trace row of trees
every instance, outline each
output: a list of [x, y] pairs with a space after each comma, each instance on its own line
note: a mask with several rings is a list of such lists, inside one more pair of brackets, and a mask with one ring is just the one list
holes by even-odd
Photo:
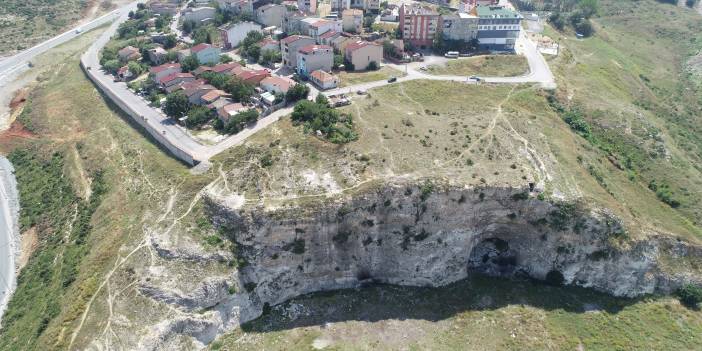
[[240, 53], [254, 62], [264, 65], [268, 65], [282, 60], [282, 56], [278, 51], [270, 50], [263, 50], [257, 44], [264, 39], [263, 33], [256, 31], [250, 31], [240, 45]]

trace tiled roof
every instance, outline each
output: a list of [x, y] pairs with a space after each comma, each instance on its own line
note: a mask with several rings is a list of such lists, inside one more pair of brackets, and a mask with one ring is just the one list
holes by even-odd
[[312, 39], [311, 37], [298, 35], [293, 35], [285, 38], [280, 41], [282, 43], [289, 44], [298, 40], [303, 39]]
[[192, 53], [196, 53], [201, 51], [212, 47], [212, 45], [204, 43], [202, 43], [192, 47], [191, 50]]
[[321, 50], [327, 50], [331, 51], [332, 47], [325, 45], [308, 45], [299, 49], [299, 52], [304, 54], [308, 54]]
[[279, 87], [282, 91], [286, 92], [289, 89], [296, 84], [296, 82], [288, 78], [286, 78], [278, 76], [272, 76], [266, 78], [261, 81], [261, 85], [270, 85]]
[[181, 67], [181, 65], [177, 63], [168, 63], [150, 68], [150, 72], [156, 74], [171, 68], [176, 69], [180, 71]]
[[179, 78], [196, 78], [190, 73], [173, 73], [160, 79], [159, 83], [163, 84]]
[[319, 81], [324, 82], [330, 81], [334, 79], [334, 76], [331, 74], [321, 70], [316, 70], [311, 73], [311, 77]]

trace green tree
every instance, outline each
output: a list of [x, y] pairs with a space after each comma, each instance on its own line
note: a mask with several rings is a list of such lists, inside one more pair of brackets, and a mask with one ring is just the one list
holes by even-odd
[[119, 60], [114, 59], [106, 61], [103, 65], [103, 67], [106, 71], [112, 73], [110, 74], [115, 74], [122, 66]]
[[333, 69], [338, 69], [344, 63], [344, 59], [342, 55], [340, 54], [334, 54], [333, 63]]
[[377, 62], [373, 61], [369, 62], [369, 63], [367, 67], [367, 70], [374, 71], [379, 69]]
[[134, 61], [132, 61], [127, 64], [129, 71], [135, 76], [133, 77], [137, 77], [144, 73], [145, 71], [144, 67], [140, 64]]
[[182, 91], [178, 91], [168, 95], [164, 106], [163, 111], [169, 116], [173, 118], [180, 118], [186, 115], [190, 107], [190, 104], [186, 95]]
[[215, 117], [213, 111], [206, 107], [202, 106], [195, 106], [187, 112], [188, 117], [185, 121], [185, 125], [189, 128], [196, 128], [201, 126], [205, 124], [211, 120]]
[[596, 0], [580, 0], [578, 4], [578, 8], [582, 13], [584, 18], [588, 18], [588, 19], [596, 14], [598, 10], [598, 1]]
[[288, 90], [286, 94], [286, 101], [290, 103], [290, 102], [294, 102], [306, 99], [309, 94], [309, 87], [303, 84], [298, 83]]
[[256, 45], [251, 45], [246, 51], [247, 56], [254, 62], [258, 62], [260, 57], [261, 53], [260, 47]]
[[268, 65], [272, 63], [279, 62], [281, 62], [282, 58], [280, 52], [272, 50], [264, 50], [261, 54], [259, 61], [260, 64], [264, 65]]
[[186, 72], [190, 72], [194, 70], [199, 66], [199, 62], [196, 57], [197, 56], [191, 55], [189, 55], [182, 60], [181, 65], [182, 70]]
[[175, 35], [171, 34], [170, 34], [166, 36], [164, 42], [164, 48], [167, 49], [174, 48], [177, 43], [177, 38]]
[[232, 57], [228, 55], [223, 54], [221, 55], [220, 56], [220, 63], [229, 63], [233, 61], [233, 59]]
[[250, 101], [250, 97], [255, 93], [254, 87], [238, 78], [230, 78], [227, 82], [223, 87], [222, 91], [223, 90], [232, 95], [232, 100], [239, 102], [246, 102]]

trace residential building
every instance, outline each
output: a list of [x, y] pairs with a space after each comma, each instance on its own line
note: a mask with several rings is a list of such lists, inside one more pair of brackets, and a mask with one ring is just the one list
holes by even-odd
[[478, 38], [478, 27], [479, 19], [476, 15], [460, 12], [458, 14], [454, 14], [442, 16], [442, 23], [441, 34], [444, 40], [461, 41], [466, 43]]
[[351, 7], [351, 0], [331, 0], [331, 11], [340, 12], [344, 10], [352, 8]]
[[331, 40], [331, 45], [336, 51], [341, 53], [345, 52], [346, 45], [347, 45], [361, 38], [358, 36], [347, 33], [340, 33], [339, 36]]
[[247, 14], [253, 14], [254, 10], [253, 5], [253, 1], [249, 0], [217, 0], [220, 9], [230, 12], [236, 15]]
[[265, 51], [269, 51], [280, 52], [280, 42], [276, 40], [270, 38], [266, 38], [256, 44], [260, 49], [261, 53]]
[[201, 96], [200, 100], [202, 105], [208, 105], [213, 103], [217, 100], [221, 98], [227, 98], [232, 96], [224, 91], [217, 89], [214, 90], [211, 90]]
[[371, 12], [376, 13], [379, 11], [380, 5], [379, 7], [380, 1], [378, 0], [332, 0], [332, 10], [342, 11], [345, 9], [353, 8]]
[[302, 76], [308, 76], [311, 72], [316, 70], [331, 71], [333, 64], [333, 48], [325, 45], [309, 45], [300, 48], [297, 54], [297, 72]]
[[261, 25], [251, 22], [245, 21], [247, 22], [242, 22], [234, 23], [226, 25], [219, 27], [220, 35], [224, 44], [227, 49], [231, 48], [238, 47], [242, 41], [246, 38], [247, 34], [252, 31], [262, 32], [262, 28]]
[[333, 30], [332, 31], [328, 31], [324, 34], [320, 35], [317, 41], [318, 44], [333, 46], [332, 44], [333, 40], [342, 35], [340, 34], [342, 33]]
[[363, 28], [363, 18], [364, 14], [362, 10], [358, 9], [346, 9], [342, 11], [342, 30], [346, 32], [361, 33]]
[[226, 124], [231, 118], [240, 113], [249, 110], [250, 108], [245, 106], [240, 103], [229, 103], [217, 109], [218, 118]]
[[173, 16], [178, 12], [179, 8], [177, 3], [166, 1], [152, 0], [147, 3], [147, 7], [149, 8], [152, 13], [164, 16], [166, 15]]
[[263, 79], [260, 83], [260, 87], [269, 92], [276, 94], [285, 94], [292, 87], [297, 83], [289, 78], [277, 76], [271, 76]]
[[310, 80], [321, 89], [323, 90], [336, 88], [339, 83], [339, 78], [327, 72], [320, 70], [314, 70], [310, 75]]
[[137, 60], [141, 59], [141, 57], [140, 50], [137, 48], [132, 46], [128, 46], [123, 48], [118, 51], [118, 57], [121, 62], [125, 62]]
[[460, 0], [458, 8], [460, 12], [466, 13], [470, 13], [477, 6], [491, 6], [499, 4], [499, 0]]
[[235, 68], [239, 68], [243, 66], [242, 65], [236, 62], [232, 62], [224, 64], [219, 64], [212, 67], [211, 66], [211, 71], [215, 73], [222, 74], [230, 74]]
[[309, 25], [308, 29], [308, 33], [311, 37], [317, 41], [321, 35], [329, 31], [333, 30], [338, 32], [342, 31], [342, 22], [337, 20], [338, 21], [318, 19]]
[[130, 71], [127, 65], [126, 65], [118, 69], [116, 76], [115, 74], [115, 79], [121, 81], [126, 81], [130, 80], [135, 77], [134, 76], [133, 72]]
[[344, 53], [345, 61], [351, 63], [354, 71], [367, 70], [371, 62], [375, 62], [376, 67], [379, 67], [383, 56], [383, 48], [380, 44], [364, 41], [356, 41], [346, 46]]
[[149, 59], [152, 64], [159, 65], [165, 62], [168, 52], [161, 47], [162, 46], [157, 46], [153, 48], [148, 50], [148, 53]]
[[282, 29], [283, 19], [287, 13], [287, 9], [284, 5], [272, 4], [267, 4], [255, 10], [256, 21], [265, 27], [274, 26]]
[[400, 8], [396, 7], [392, 9], [388, 8], [383, 11], [380, 15], [380, 19], [381, 21], [392, 22], [398, 22], [399, 20], [399, 9]]
[[417, 5], [408, 5], [402, 4], [400, 7], [400, 21], [399, 26], [403, 39], [418, 48], [425, 49], [431, 47], [436, 34], [439, 29], [439, 25], [440, 15], [430, 7]]
[[181, 72], [181, 65], [177, 63], [167, 63], [162, 65], [150, 68], [150, 73], [152, 76], [154, 81], [158, 83], [161, 78], [168, 76], [172, 74]]
[[215, 64], [220, 61], [221, 49], [210, 44], [205, 43], [201, 43], [192, 47], [190, 50], [191, 54], [195, 56], [200, 64]]
[[317, 11], [317, 0], [297, 0], [298, 9], [304, 12], [311, 14], [315, 14]]
[[187, 82], [195, 81], [195, 77], [190, 73], [173, 73], [169, 75], [159, 79], [158, 82], [160, 86], [170, 92], [176, 89], [178, 85]]
[[297, 34], [306, 33], [307, 31], [303, 32], [302, 27], [303, 20], [307, 18], [307, 16], [304, 12], [300, 11], [296, 11], [294, 12], [288, 12], [283, 20], [283, 31], [288, 34], [292, 35], [293, 34]]
[[280, 40], [282, 61], [283, 65], [289, 68], [293, 68], [297, 67], [297, 53], [300, 48], [310, 45], [315, 43], [315, 40], [307, 36], [293, 35]]
[[194, 86], [185, 86], [190, 83], [185, 83], [181, 85], [181, 89], [183, 89], [184, 94], [188, 97], [188, 101], [192, 104], [201, 105], [205, 104], [201, 97], [212, 91], [217, 90], [214, 86], [207, 84], [202, 84], [198, 82], [198, 84]]
[[264, 79], [271, 76], [270, 72], [265, 69], [260, 69], [258, 70], [244, 70], [241, 72], [236, 74], [236, 78], [237, 77], [247, 83], [253, 85], [257, 85]]
[[184, 21], [190, 21], [194, 22], [198, 24], [206, 23], [211, 20], [215, 17], [216, 11], [214, 7], [204, 6], [206, 7], [195, 7], [193, 8], [189, 7], [184, 9], [181, 13], [181, 15]]
[[514, 51], [516, 41], [519, 36], [521, 28], [520, 24], [522, 17], [516, 12], [505, 7], [497, 6], [476, 6], [474, 10], [475, 14], [479, 17], [478, 30], [479, 47], [484, 50], [507, 51]]

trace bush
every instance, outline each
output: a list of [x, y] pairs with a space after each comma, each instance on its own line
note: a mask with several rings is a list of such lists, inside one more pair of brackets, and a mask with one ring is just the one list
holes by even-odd
[[563, 275], [560, 271], [556, 270], [552, 270], [547, 273], [547, 274], [545, 278], [545, 282], [550, 285], [557, 286], [561, 286], [563, 285], [565, 280]]
[[347, 114], [342, 114], [323, 103], [318, 103], [305, 100], [299, 102], [295, 107], [291, 117], [294, 124], [303, 124], [306, 132], [313, 133], [319, 132], [329, 141], [333, 143], [340, 144], [347, 143], [357, 139], [357, 135], [353, 129], [352, 117]]
[[369, 63], [367, 67], [367, 71], [368, 70], [374, 71], [379, 69], [377, 62], [373, 61], [369, 62]]
[[296, 101], [307, 99], [310, 89], [304, 84], [297, 84], [289, 89], [285, 97], [287, 102], [298, 102]]
[[180, 118], [184, 116], [188, 111], [190, 107], [190, 104], [186, 95], [182, 91], [178, 91], [168, 95], [164, 106], [163, 111], [169, 116], [173, 118]]
[[694, 308], [699, 308], [700, 303], [702, 303], [702, 286], [698, 286], [688, 283], [683, 286], [676, 291], [676, 294], [682, 304], [689, 307]]

